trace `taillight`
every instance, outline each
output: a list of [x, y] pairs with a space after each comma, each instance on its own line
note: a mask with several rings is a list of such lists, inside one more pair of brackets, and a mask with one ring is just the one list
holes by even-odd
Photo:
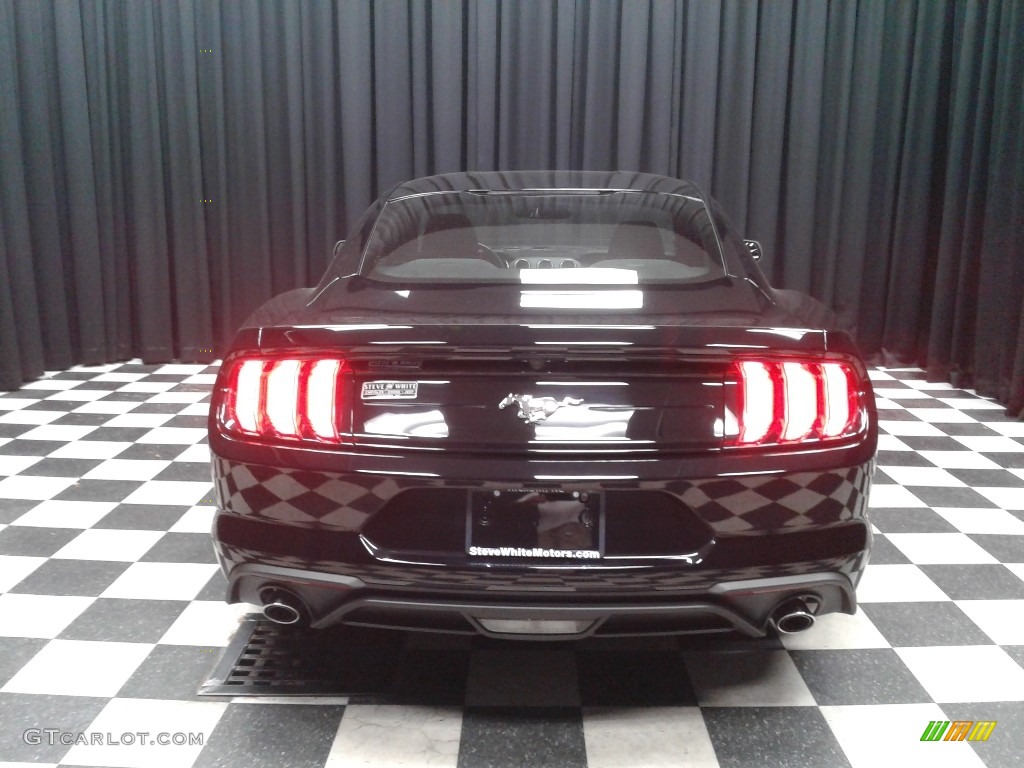
[[751, 446], [794, 443], [809, 440], [827, 440], [846, 437], [861, 430], [861, 407], [857, 376], [852, 366], [845, 362], [819, 362], [742, 360], [735, 365], [733, 374], [738, 386], [737, 429], [730, 442], [734, 446]]
[[332, 443], [340, 442], [338, 423], [339, 380], [345, 362], [337, 359], [263, 358], [244, 358], [233, 361], [225, 379], [226, 386], [218, 412], [218, 418], [225, 431], [249, 437], [291, 440], [310, 440]]

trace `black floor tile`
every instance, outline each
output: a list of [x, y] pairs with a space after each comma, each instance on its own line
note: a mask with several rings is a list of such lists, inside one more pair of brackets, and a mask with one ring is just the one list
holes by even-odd
[[922, 646], [955, 646], [992, 644], [991, 640], [954, 602], [919, 602], [915, 603], [881, 603], [861, 604], [861, 608], [890, 645], [894, 647]]
[[100, 464], [102, 460], [44, 458], [18, 474], [19, 475], [73, 478], [79, 478]]
[[461, 768], [508, 768], [511, 764], [521, 768], [585, 768], [587, 764], [581, 710], [577, 708], [533, 708], [529, 709], [501, 708], [479, 708], [469, 707], [464, 714], [457, 766]]
[[937, 513], [930, 509], [924, 508], [875, 508], [870, 510], [870, 521], [883, 533], [927, 533], [956, 532], [958, 529]]
[[955, 487], [929, 487], [916, 485], [907, 487], [912, 493], [929, 507], [952, 508], [996, 508], [995, 504], [971, 488]]
[[[218, 768], [225, 765], [244, 765], [250, 768], [279, 768], [284, 765], [305, 766], [320, 766], [325, 763], [345, 710], [344, 706], [288, 704], [249, 704], [230, 707], [221, 718], [192, 768]], [[282, 746], [282, 734], [287, 734], [287, 747]]]
[[622, 651], [581, 651], [577, 653], [577, 671], [582, 706], [697, 706], [697, 698], [680, 653], [668, 651], [654, 652]]
[[819, 706], [913, 703], [930, 703], [932, 699], [892, 648], [880, 649], [820, 650], [790, 652], [792, 659]]
[[[1024, 599], [1024, 582], [1002, 564], [944, 564], [946, 565], [920, 565], [921, 570], [941, 589], [953, 600], [979, 600]], [[1009, 559], [1004, 562], [1015, 562]]]
[[157, 643], [187, 606], [188, 601], [146, 600], [111, 598], [98, 598], [60, 634], [60, 639], [75, 640], [152, 643]]
[[208, 677], [223, 649], [216, 647], [157, 645], [118, 693], [118, 697], [172, 700], [208, 700], [197, 696], [198, 688]]
[[68, 529], [46, 528], [30, 526], [16, 526], [12, 525], [0, 531], [0, 555], [15, 555], [49, 557], [82, 533], [80, 529]]
[[[9, 524], [17, 519], [30, 510], [38, 506], [41, 502], [37, 500], [3, 499], [0, 502], [0, 525], [4, 525]], [[1, 550], [0, 554], [5, 554]]]
[[970, 534], [971, 539], [1002, 563], [1024, 563], [1024, 536], [1017, 535], [987, 534]]
[[[8, 693], [0, 692], [0, 740], [2, 759], [6, 761], [34, 763], [58, 763], [72, 747], [60, 743], [59, 738], [53, 737], [53, 744], [45, 733], [35, 733], [48, 728], [73, 733], [84, 732], [107, 703], [106, 698]], [[36, 735], [40, 743], [36, 744]]]
[[414, 649], [403, 652], [396, 670], [392, 689], [387, 696], [388, 701], [397, 704], [431, 706], [462, 706], [466, 699], [466, 685], [471, 653], [467, 650]]
[[878, 565], [901, 564], [908, 564], [911, 562], [908, 557], [883, 535], [876, 534], [873, 538], [872, 546], [870, 551], [869, 566], [873, 564]]
[[993, 721], [997, 723], [988, 740], [984, 742], [974, 741], [971, 746], [984, 762], [986, 768], [1019, 768], [1024, 762], [1024, 702], [980, 702], [972, 703], [942, 704], [943, 713], [951, 720]]
[[120, 504], [91, 527], [98, 529], [149, 530], [167, 531], [188, 511], [189, 507], [182, 506], [162, 505]]
[[151, 548], [140, 558], [140, 562], [199, 563], [216, 564], [211, 536], [206, 534], [184, 533], [167, 533]]
[[[50, 641], [44, 639], [13, 637], [0, 637], [0, 688], [4, 685]], [[0, 749], [0, 755], [5, 753]]]
[[53, 498], [60, 500], [98, 501], [115, 502], [122, 501], [133, 492], [143, 485], [142, 481], [128, 481], [101, 479], [91, 480], [81, 479]]
[[823, 768], [840, 768], [850, 764], [819, 709], [812, 707], [715, 707], [701, 709], [721, 768], [805, 768], [812, 766]]
[[43, 595], [80, 596], [98, 596], [110, 586], [131, 564], [126, 562], [92, 561], [65, 559], [51, 559], [41, 565], [18, 584], [11, 589], [11, 593], [23, 593]]

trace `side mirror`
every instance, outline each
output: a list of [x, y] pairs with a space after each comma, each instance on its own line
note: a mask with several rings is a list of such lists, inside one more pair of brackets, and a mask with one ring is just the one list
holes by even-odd
[[744, 242], [753, 259], [757, 261], [761, 259], [763, 252], [761, 244], [756, 240], [746, 239]]

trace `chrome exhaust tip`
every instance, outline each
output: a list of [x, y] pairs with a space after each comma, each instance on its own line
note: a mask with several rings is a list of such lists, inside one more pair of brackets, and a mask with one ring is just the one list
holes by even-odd
[[803, 596], [784, 601], [772, 614], [771, 623], [780, 634], [793, 634], [807, 630], [814, 626], [816, 619], [815, 613], [818, 609], [819, 603], [818, 599], [812, 596]]
[[268, 620], [280, 625], [296, 625], [305, 623], [305, 618], [308, 614], [300, 598], [289, 591], [278, 587], [269, 587], [261, 590], [260, 597], [263, 602], [262, 615]]

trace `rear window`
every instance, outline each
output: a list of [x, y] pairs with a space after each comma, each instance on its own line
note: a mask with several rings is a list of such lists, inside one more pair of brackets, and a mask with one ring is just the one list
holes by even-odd
[[621, 190], [561, 190], [512, 192], [432, 192], [386, 202], [362, 250], [358, 273], [375, 281], [409, 283], [496, 282], [586, 285], [699, 282], [721, 278], [725, 271], [716, 233], [703, 200], [685, 195]]

